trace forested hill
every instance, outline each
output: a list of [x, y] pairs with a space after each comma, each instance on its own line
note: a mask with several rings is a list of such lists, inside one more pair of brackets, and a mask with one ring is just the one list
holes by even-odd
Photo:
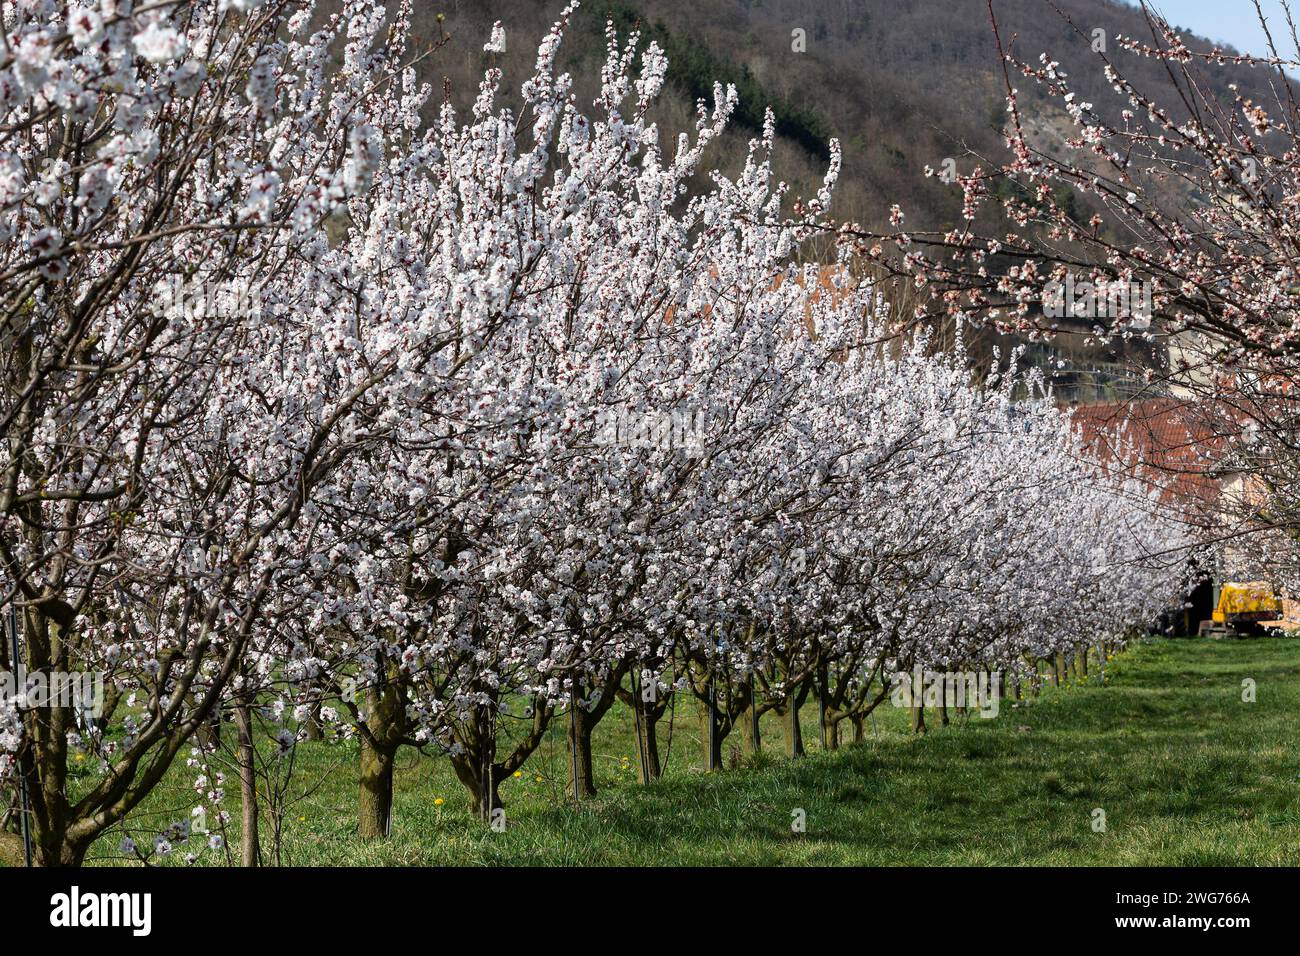
[[[595, 98], [606, 47], [605, 26], [612, 19], [622, 37], [639, 25], [643, 45], [654, 39], [670, 57], [669, 82], [654, 111], [665, 141], [694, 126], [696, 100], [711, 97], [715, 80], [737, 85], [739, 109], [728, 134], [710, 148], [708, 166], [737, 171], [769, 105], [776, 111], [780, 140], [774, 166], [795, 197], [815, 194], [826, 170], [827, 141], [837, 137], [843, 146], [843, 168], [831, 214], [879, 230], [887, 229], [890, 205], [903, 207], [908, 229], [946, 229], [961, 220], [961, 189], [924, 174], [951, 159], [960, 173], [1005, 158], [1006, 86], [987, 0], [584, 0], [563, 39], [558, 66], [571, 73], [580, 102]], [[1127, 103], [1108, 86], [1094, 45], [1101, 37], [1108, 57], [1141, 89], [1152, 93], [1174, 113], [1180, 101], [1163, 64], [1121, 50], [1118, 37], [1152, 40], [1152, 31], [1140, 8], [1109, 0], [992, 0], [1003, 48], [1031, 64], [1044, 52], [1060, 63], [1079, 98], [1116, 122]], [[427, 108], [431, 118], [444, 94], [463, 110], [472, 103], [485, 68], [493, 64], [505, 71], [504, 94], [514, 98], [533, 69], [538, 42], [563, 11], [566, 0], [415, 0], [413, 30], [420, 42], [448, 38], [420, 70], [437, 92]], [[1116, 398], [1164, 358], [1135, 339], [1092, 345], [1067, 335], [1049, 345], [1033, 344], [1020, 360], [1044, 368], [1061, 397], [1089, 401]], [[1013, 72], [1032, 143], [1051, 152], [1074, 128], [1062, 105]], [[1227, 66], [1198, 70], [1198, 82], [1230, 103], [1229, 83], [1257, 101], [1275, 101], [1276, 72]], [[973, 362], [985, 368], [996, 346], [1005, 357], [1017, 341], [983, 331], [966, 337]], [[497, 20], [506, 28], [505, 53], [483, 51]], [[1250, 0], [1225, 0], [1225, 16], [1255, 16]], [[985, 206], [979, 225], [987, 232], [1001, 227], [995, 207]], [[1088, 199], [1061, 193], [1060, 201], [1080, 204], [1079, 219], [1096, 210]], [[1209, 50], [1211, 43], [1180, 30], [1189, 48]], [[1180, 202], [1191, 197], [1171, 184], [1169, 198]]]
[[[667, 129], [688, 127], [695, 98], [709, 94], [714, 79], [737, 84], [741, 108], [723, 160], [738, 159], [770, 103], [776, 110], [783, 142], [778, 169], [805, 196], [813, 190], [824, 170], [825, 142], [834, 135], [843, 142], [845, 167], [834, 205], [838, 216], [880, 226], [892, 202], [906, 208], [910, 227], [946, 226], [961, 213], [958, 191], [923, 175], [926, 165], [938, 168], [950, 156], [962, 170], [974, 165], [977, 156], [1001, 155], [1006, 93], [986, 0], [585, 0], [564, 42], [560, 65], [574, 73], [580, 96], [592, 94], [604, 52], [603, 24], [610, 17], [624, 32], [640, 22], [644, 37], [656, 39], [670, 56], [670, 89], [657, 117]], [[1116, 113], [1125, 105], [1104, 80], [1101, 62], [1089, 47], [1099, 35], [1104, 37], [1108, 55], [1145, 89], [1168, 84], [1163, 65], [1118, 50], [1117, 35], [1150, 39], [1150, 30], [1140, 9], [1105, 0], [997, 0], [994, 5], [1004, 45], [1027, 61], [1046, 51], [1063, 65], [1081, 99]], [[507, 72], [507, 87], [517, 90], [533, 62], [537, 41], [562, 10], [564, 0], [442, 0], [416, 3], [416, 32], [427, 38], [448, 32], [453, 40], [430, 63], [426, 74], [441, 87], [445, 78], [456, 103], [468, 103], [490, 55]], [[1049, 139], [1063, 135], [1070, 119], [1023, 78], [1014, 78], [1034, 118], [1035, 135]], [[1263, 70], [1214, 69], [1204, 79], [1222, 92], [1235, 79], [1246, 95], [1271, 98], [1268, 85], [1276, 79]], [[507, 28], [507, 53], [493, 56], [481, 50], [496, 19]], [[1255, 16], [1248, 0], [1224, 0], [1226, 15]], [[1189, 47], [1209, 49], [1209, 42], [1186, 35]]]

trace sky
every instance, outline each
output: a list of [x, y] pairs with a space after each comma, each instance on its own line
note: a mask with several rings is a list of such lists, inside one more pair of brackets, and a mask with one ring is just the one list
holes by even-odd
[[[1251, 0], [1154, 0], [1154, 5], [1172, 25], [1188, 29], [1213, 41], [1226, 42], [1243, 52], [1261, 55], [1267, 54], [1267, 42]], [[1280, 54], [1284, 58], [1297, 56], [1290, 40], [1281, 0], [1261, 0], [1261, 4]], [[1300, 27], [1300, 0], [1292, 0], [1292, 13]]]

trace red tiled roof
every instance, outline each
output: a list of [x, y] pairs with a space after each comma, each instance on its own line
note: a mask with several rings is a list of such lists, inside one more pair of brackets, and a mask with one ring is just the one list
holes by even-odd
[[1215, 425], [1216, 417], [1204, 403], [1169, 396], [1074, 407], [1071, 415], [1082, 433], [1086, 454], [1110, 470], [1136, 477], [1159, 489], [1162, 502], [1185, 511], [1211, 516], [1220, 497], [1222, 476], [1216, 473], [1216, 463], [1225, 445], [1224, 431]]

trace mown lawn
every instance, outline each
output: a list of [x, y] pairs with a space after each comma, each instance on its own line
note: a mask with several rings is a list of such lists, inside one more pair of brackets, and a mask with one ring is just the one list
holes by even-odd
[[[282, 862], [301, 865], [703, 864], [1298, 865], [1300, 857], [1300, 639], [1152, 640], [1131, 648], [1108, 666], [1105, 687], [1096, 675], [1068, 687], [1048, 688], [1035, 702], [1014, 706], [1006, 700], [996, 719], [973, 718], [916, 738], [905, 731], [905, 712], [884, 705], [865, 744], [818, 753], [815, 703], [807, 706], [809, 756], [794, 763], [783, 758], [776, 725], [764, 726], [765, 754], [758, 761], [714, 774], [701, 773], [700, 726], [693, 706], [679, 705], [669, 745], [667, 722], [661, 728], [661, 753], [667, 751], [666, 779], [648, 788], [637, 784], [629, 714], [616, 709], [598, 729], [599, 796], [578, 808], [564, 800], [563, 722], [518, 778], [502, 786], [509, 824], [504, 833], [485, 829], [467, 812], [465, 795], [444, 761], [408, 750], [400, 757], [393, 834], [389, 841], [366, 844], [355, 839], [355, 754], [350, 743], [301, 745], [293, 789], [303, 797], [285, 815]], [[191, 772], [180, 768], [130, 823], [139, 833], [185, 816], [192, 805]], [[121, 863], [116, 832], [96, 845], [92, 862]], [[232, 769], [227, 778], [227, 808], [238, 821], [238, 786]], [[1255, 681], [1257, 702], [1242, 702], [1242, 681]], [[806, 834], [791, 832], [795, 811], [806, 813]], [[199, 863], [225, 863], [225, 854], [207, 852]], [[1093, 830], [1096, 810], [1105, 811], [1105, 832]], [[183, 845], [165, 862], [183, 864]]]

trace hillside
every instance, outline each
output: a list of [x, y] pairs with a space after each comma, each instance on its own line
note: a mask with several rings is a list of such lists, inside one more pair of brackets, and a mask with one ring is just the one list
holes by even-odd
[[[825, 0], [816, 4], [788, 0], [586, 0], [574, 18], [561, 49], [560, 66], [574, 74], [579, 99], [591, 101], [605, 50], [604, 25], [611, 18], [624, 36], [639, 23], [644, 41], [657, 40], [670, 57], [669, 85], [654, 117], [670, 135], [691, 126], [697, 98], [709, 96], [714, 79], [736, 84], [741, 98], [737, 119], [711, 159], [726, 169], [738, 166], [768, 104], [775, 108], [781, 141], [775, 165], [796, 196], [812, 195], [825, 172], [826, 143], [832, 136], [842, 141], [844, 166], [832, 211], [838, 218], [885, 230], [891, 204], [902, 206], [909, 229], [945, 229], [961, 218], [961, 190], [924, 173], [951, 159], [962, 172], [1004, 156], [1005, 86], [986, 0]], [[1172, 93], [1163, 65], [1117, 50], [1116, 36], [1150, 37], [1150, 29], [1139, 9], [1109, 0], [996, 0], [995, 10], [1006, 49], [1031, 62], [1045, 51], [1061, 63], [1079, 97], [1114, 118], [1125, 105], [1104, 81], [1101, 62], [1089, 46], [1103, 30], [1109, 56], [1143, 89]], [[515, 92], [531, 70], [537, 42], [563, 10], [563, 0], [448, 0], [436, 5], [416, 5], [415, 32], [423, 39], [450, 36], [423, 75], [461, 108], [467, 107], [489, 62], [504, 69], [506, 90]], [[1046, 353], [1035, 348], [1036, 364], [1068, 363], [1055, 380], [1077, 397], [1114, 397], [1130, 368], [1149, 364], [1153, 357], [1131, 346], [1093, 348], [1060, 342]], [[1026, 79], [1013, 79], [1021, 93], [1032, 143], [1043, 148], [1058, 144], [1071, 127], [1069, 116]], [[1234, 81], [1248, 97], [1271, 98], [1271, 75], [1224, 66], [1203, 78], [1221, 96]], [[485, 54], [483, 45], [497, 19], [506, 27], [506, 53]], [[977, 358], [988, 358], [990, 343], [986, 334], [973, 346]], [[1189, 47], [1209, 50], [1210, 42], [1186, 36]], [[990, 209], [980, 226], [1000, 229]], [[795, 52], [797, 31], [803, 31], [804, 52]], [[1255, 15], [1243, 0], [1240, 15]]]
[[[710, 0], [588, 0], [580, 9], [562, 50], [562, 64], [579, 78], [579, 95], [591, 93], [591, 67], [604, 55], [603, 24], [608, 16], [625, 31], [638, 21], [669, 53], [671, 88], [661, 119], [669, 128], [690, 122], [690, 105], [716, 79], [737, 83], [742, 98], [737, 132], [725, 150], [738, 153], [769, 103], [776, 108], [786, 148], [780, 158], [781, 172], [807, 192], [821, 176], [825, 141], [834, 135], [843, 143], [845, 168], [836, 200], [839, 216], [879, 225], [893, 202], [907, 208], [912, 227], [941, 226], [953, 221], [961, 210], [958, 192], [923, 173], [951, 156], [962, 170], [999, 153], [1006, 95], [985, 0], [916, 3], [909, 0]], [[1105, 30], [1109, 52], [1145, 89], [1168, 85], [1162, 65], [1114, 51], [1115, 35], [1150, 36], [1147, 24], [1137, 8], [1104, 0], [1036, 0], [997, 0], [995, 7], [1004, 41], [1011, 51], [1030, 61], [1046, 50], [1061, 63], [1081, 97], [1112, 113], [1123, 106], [1101, 76], [1101, 64], [1089, 48], [1094, 29]], [[454, 102], [467, 104], [489, 56], [481, 51], [494, 20], [504, 22], [509, 50], [496, 61], [506, 71], [508, 88], [517, 89], [531, 63], [537, 40], [563, 8], [562, 0], [448, 0], [417, 9], [416, 28], [423, 36], [439, 35], [438, 12], [452, 41], [432, 63], [428, 75], [440, 86], [448, 82]], [[1205, 82], [1222, 93], [1234, 79], [1248, 96], [1267, 97], [1270, 78], [1259, 71], [1221, 69], [1208, 75]], [[1065, 115], [1022, 80], [1018, 82], [1043, 131], [1060, 128]], [[807, 52], [793, 51], [795, 29], [804, 31]], [[1188, 37], [1190, 47], [1209, 49], [1209, 42]], [[1241, 15], [1254, 15], [1243, 1]]]

